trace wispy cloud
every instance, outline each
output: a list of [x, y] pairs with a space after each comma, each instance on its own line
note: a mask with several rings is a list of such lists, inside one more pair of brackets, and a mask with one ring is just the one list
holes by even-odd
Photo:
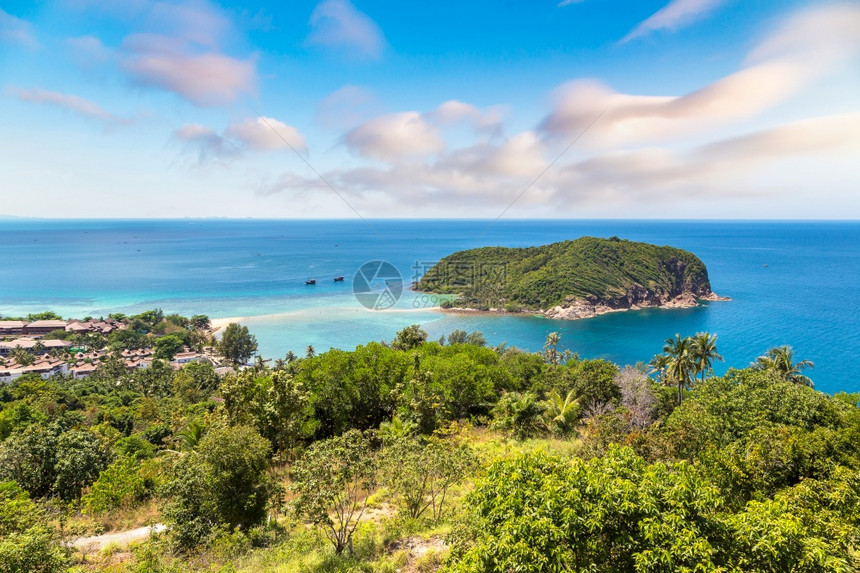
[[238, 59], [225, 53], [222, 46], [233, 31], [232, 22], [220, 11], [206, 1], [174, 4], [155, 3], [148, 14], [145, 28], [151, 31], [130, 35], [123, 40], [121, 66], [134, 83], [173, 92], [196, 105], [205, 106], [231, 104], [244, 95], [255, 95], [257, 87], [257, 71], [255, 58]]
[[172, 38], [155, 35], [139, 34], [127, 37], [123, 44], [122, 68], [134, 83], [173, 92], [194, 104], [201, 106], [221, 105], [233, 103], [243, 95], [256, 93], [257, 76], [255, 59], [240, 60], [215, 51], [196, 53], [192, 46], [176, 41]]
[[295, 128], [273, 118], [265, 117], [257, 117], [259, 118], [230, 123], [224, 135], [239, 142], [249, 149], [260, 151], [290, 148], [300, 151], [306, 151], [307, 147], [304, 136]]
[[197, 161], [201, 164], [213, 160], [222, 160], [238, 154], [239, 150], [236, 145], [206, 126], [199, 124], [186, 124], [174, 131], [174, 138], [184, 144], [187, 151], [197, 153]]
[[[505, 118], [493, 108], [483, 110], [465, 102], [451, 99], [428, 111], [389, 113], [364, 122], [344, 134], [342, 141], [355, 155], [383, 162], [326, 171], [322, 175], [363, 211], [395, 214], [419, 207], [425, 216], [450, 215], [447, 207], [454, 204], [474, 215], [492, 216], [542, 174], [518, 204], [524, 212], [553, 216], [577, 213], [582, 209], [605, 213], [607, 204], [631, 213], [661, 206], [724, 200], [753, 201], [774, 192], [773, 180], [781, 179], [783, 187], [815, 184], [807, 169], [795, 167], [807, 161], [820, 161], [823, 153], [839, 177], [849, 177], [860, 148], [860, 113], [813, 117], [762, 127], [768, 112], [830, 74], [852, 73], [860, 47], [860, 7], [845, 5], [806, 10], [785, 20], [753, 49], [741, 69], [687, 94], [659, 96], [618, 93], [596, 80], [577, 80], [559, 88], [551, 113], [534, 129], [482, 139], [479, 126], [503, 134]], [[315, 178], [287, 174], [278, 181], [261, 186], [260, 192], [300, 194], [320, 190]], [[546, 172], [547, 165], [602, 111], [606, 112], [571, 152]], [[477, 141], [463, 144], [463, 132], [450, 139], [445, 127], [460, 124], [473, 125]]]
[[420, 113], [413, 111], [385, 115], [373, 119], [347, 132], [343, 137], [343, 143], [351, 150], [364, 157], [388, 161], [394, 161], [400, 158], [425, 156], [440, 152], [444, 149], [445, 143], [435, 127], [428, 123]]
[[342, 50], [346, 55], [357, 55], [361, 57], [375, 59], [380, 57], [386, 44], [382, 32], [377, 24], [367, 15], [355, 8], [349, 0], [323, 0], [312, 12], [309, 23], [312, 30], [307, 40], [307, 44], [326, 46]]
[[722, 4], [727, 0], [671, 0], [667, 5], [640, 23], [625, 37], [620, 41], [623, 43], [659, 30], [676, 30], [704, 17], [718, 6]]
[[[808, 119], [719, 140], [685, 150], [656, 147], [612, 151], [577, 160], [569, 160], [548, 171], [522, 198], [518, 205], [522, 212], [546, 215], [569, 214], [608, 205], [624, 210], [670, 205], [674, 208], [691, 201], [749, 200], [768, 195], [774, 191], [766, 185], [753, 183], [755, 175], [774, 166], [787, 166], [796, 160], [822, 155], [837, 161], [846, 174], [852, 170], [853, 159], [860, 150], [860, 114], [852, 113]], [[524, 132], [498, 144], [483, 143], [443, 153], [429, 161], [400, 160], [384, 167], [365, 167], [332, 170], [323, 174], [358, 208], [378, 213], [402, 213], [405, 206], [421, 209], [422, 214], [451, 216], [450, 206], [455, 205], [471, 214], [491, 215], [516, 197], [545, 168], [550, 157], [549, 148], [534, 132]], [[289, 174], [259, 190], [265, 194], [281, 193], [300, 194], [321, 189], [318, 179]], [[799, 175], [798, 181], [809, 185], [810, 178]]]
[[70, 94], [39, 89], [29, 89], [7, 88], [6, 93], [22, 101], [33, 103], [51, 105], [78, 115], [88, 119], [97, 120], [104, 123], [106, 127], [112, 127], [129, 124], [133, 120], [113, 114], [91, 100]]
[[227, 46], [232, 44], [238, 35], [232, 22], [224, 12], [206, 0], [188, 0], [173, 2], [136, 0], [127, 6], [123, 3], [124, 13], [117, 14], [115, 5], [85, 1], [79, 7], [84, 10], [94, 10], [108, 14], [130, 28], [117, 48], [109, 48], [103, 45], [99, 38], [88, 36], [67, 40], [76, 59], [91, 67], [93, 60], [87, 59], [91, 55], [103, 60], [114, 59], [120, 70], [133, 85], [171, 92], [197, 106], [214, 106], [234, 103], [243, 96], [256, 94], [258, 81], [257, 63], [255, 55], [240, 57], [228, 53]]
[[102, 43], [100, 39], [94, 36], [90, 35], [66, 39], [66, 44], [70, 50], [71, 56], [80, 69], [90, 70], [106, 64], [113, 56], [113, 52]]
[[482, 110], [470, 104], [455, 100], [447, 100], [436, 109], [424, 115], [428, 120], [441, 126], [447, 126], [465, 122], [471, 125], [478, 133], [493, 137], [501, 137], [503, 130], [503, 120], [507, 110], [507, 106], [494, 106], [486, 110]]
[[210, 128], [199, 124], [186, 124], [175, 130], [173, 135], [175, 139], [185, 144], [186, 150], [196, 152], [199, 164], [214, 160], [226, 160], [250, 151], [268, 151], [282, 149], [291, 149], [301, 152], [307, 152], [307, 146], [304, 136], [295, 128], [273, 118], [264, 117], [231, 122], [221, 135]]
[[726, 126], [757, 115], [788, 99], [819, 79], [853, 61], [860, 52], [860, 7], [844, 5], [827, 7], [801, 13], [790, 18], [751, 51], [744, 68], [699, 89], [682, 95], [660, 96], [646, 96], [620, 93], [595, 80], [579, 80], [568, 83], [557, 90], [554, 109], [541, 124], [541, 130], [551, 135], [568, 137], [578, 132], [602, 111], [607, 111], [588, 138], [590, 144], [606, 147], [667, 140], [694, 133], [704, 133], [717, 126]]
[[325, 97], [318, 105], [316, 115], [317, 122], [324, 127], [331, 128], [348, 129], [369, 118], [372, 112], [378, 103], [373, 93], [363, 87], [352, 85], [346, 85]]
[[0, 42], [18, 44], [32, 49], [38, 47], [38, 43], [34, 34], [32, 24], [29, 22], [12, 15], [0, 8]]

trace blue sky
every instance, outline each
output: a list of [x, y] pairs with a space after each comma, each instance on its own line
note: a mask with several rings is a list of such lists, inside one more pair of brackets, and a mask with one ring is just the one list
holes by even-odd
[[714, 0], [642, 0], [395, 2], [349, 0], [258, 2], [57, 0], [3, 3], [0, 16], [0, 215], [59, 217], [356, 217], [495, 217], [502, 212], [511, 217], [736, 218], [860, 218], [860, 3]]

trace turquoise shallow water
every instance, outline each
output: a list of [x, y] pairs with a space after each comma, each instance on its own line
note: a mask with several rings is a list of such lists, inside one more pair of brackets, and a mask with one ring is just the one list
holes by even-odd
[[[560, 331], [563, 345], [588, 357], [604, 357], [623, 364], [649, 359], [669, 336], [706, 330], [719, 334], [718, 347], [729, 365], [744, 366], [772, 345], [792, 344], [799, 356], [817, 363], [811, 374], [818, 388], [827, 391], [860, 391], [852, 360], [860, 354], [860, 223], [848, 222], [501, 221], [491, 226], [487, 221], [372, 220], [373, 231], [361, 221], [270, 221], [246, 220], [92, 221], [0, 220], [0, 314], [11, 316], [50, 308], [68, 317], [135, 311], [156, 307], [185, 314], [204, 313], [214, 317], [242, 316], [259, 340], [262, 355], [279, 357], [289, 350], [348, 348], [370, 340], [391, 339], [396, 331], [409, 324], [420, 322], [433, 338], [457, 328], [482, 331], [492, 345], [503, 342], [530, 350], [539, 350], [548, 331]], [[367, 311], [353, 298], [350, 279], [363, 262], [379, 259], [392, 262], [409, 283], [418, 268], [456, 250], [486, 245], [529, 246], [584, 236], [611, 236], [676, 246], [693, 251], [707, 264], [714, 290], [734, 300], [685, 310], [650, 310], [613, 314], [583, 321], [553, 321], [541, 318], [449, 315], [424, 308], [425, 302], [406, 291], [393, 309], [383, 312]], [[347, 281], [335, 284], [330, 278], [345, 274]], [[317, 278], [317, 286], [305, 286], [306, 278]]]

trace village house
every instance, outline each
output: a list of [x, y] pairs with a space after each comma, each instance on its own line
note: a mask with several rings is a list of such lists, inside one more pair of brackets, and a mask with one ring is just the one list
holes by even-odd
[[21, 335], [26, 324], [24, 321], [10, 320], [0, 321], [0, 336]]
[[9, 356], [16, 348], [20, 348], [31, 353], [38, 351], [43, 352], [53, 350], [61, 350], [70, 347], [73, 343], [63, 340], [41, 340], [30, 338], [19, 338], [9, 341], [0, 341], [0, 356]]
[[[69, 366], [69, 373], [76, 379], [82, 379], [91, 375], [100, 367], [110, 360], [111, 356], [107, 350], [97, 350], [84, 353], [85, 352], [81, 352], [75, 355], [72, 359]], [[120, 355], [125, 367], [128, 371], [132, 371], [136, 369], [148, 368], [152, 365], [153, 357], [151, 349], [138, 349], [136, 350], [123, 350]]]
[[61, 320], [39, 320], [26, 324], [23, 328], [23, 334], [28, 335], [44, 335], [56, 330], [64, 330], [68, 322]]
[[192, 362], [200, 361], [204, 359], [204, 356], [196, 352], [190, 351], [192, 352], [181, 352], [176, 354], [173, 359], [172, 363], [182, 365]]
[[107, 335], [114, 331], [118, 328], [116, 321], [96, 321], [92, 320], [86, 321], [79, 321], [75, 320], [65, 326], [65, 331], [77, 334], [84, 334], [92, 332], [104, 335]]
[[38, 359], [32, 364], [25, 366], [12, 361], [0, 366], [0, 382], [7, 383], [27, 374], [37, 374], [43, 379], [48, 379], [56, 375], [66, 375], [69, 371], [66, 362], [53, 358], [46, 354]]

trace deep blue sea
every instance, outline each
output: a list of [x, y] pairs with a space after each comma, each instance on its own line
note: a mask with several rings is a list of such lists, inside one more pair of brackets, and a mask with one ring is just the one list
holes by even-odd
[[[718, 334], [718, 349], [727, 362], [717, 366], [718, 373], [730, 366], [745, 366], [773, 345], [791, 344], [798, 358], [814, 360], [816, 367], [809, 373], [819, 389], [829, 392], [860, 390], [854, 362], [860, 354], [860, 222], [563, 221], [555, 220], [507, 221], [420, 220], [324, 221], [207, 220], [11, 220], [0, 220], [0, 315], [11, 316], [50, 309], [72, 318], [114, 312], [132, 313], [156, 307], [184, 314], [204, 313], [214, 317], [240, 317], [257, 337], [262, 355], [272, 358], [313, 345], [318, 350], [353, 347], [371, 340], [391, 339], [399, 328], [420, 322], [434, 339], [455, 329], [481, 330], [492, 345], [501, 343], [539, 351], [548, 332], [560, 331], [562, 346], [588, 357], [603, 357], [621, 364], [650, 360], [668, 336], [706, 331]], [[454, 251], [486, 245], [531, 246], [584, 236], [619, 237], [692, 250], [708, 265], [713, 291], [733, 298], [692, 309], [627, 311], [579, 321], [554, 321], [538, 317], [450, 315], [426, 307], [428, 302], [408, 290], [391, 310], [368, 311], [352, 297], [352, 277], [367, 260], [387, 260], [398, 268], [408, 286], [416, 271]], [[338, 274], [347, 277], [343, 283], [331, 281]], [[315, 286], [304, 285], [308, 278], [318, 279]]]

